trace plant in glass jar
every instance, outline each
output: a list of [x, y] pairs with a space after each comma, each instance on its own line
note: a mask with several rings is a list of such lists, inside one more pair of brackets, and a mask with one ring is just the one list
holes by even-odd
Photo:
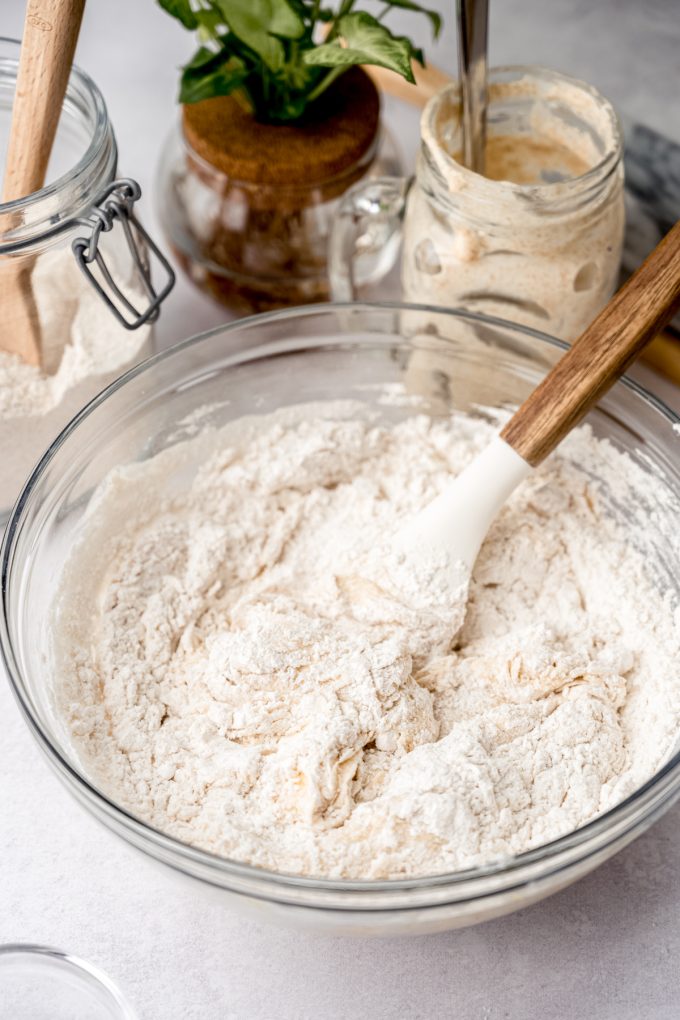
[[435, 37], [440, 29], [440, 15], [411, 0], [387, 0], [377, 16], [355, 8], [356, 0], [341, 0], [336, 10], [323, 5], [323, 0], [159, 0], [160, 5], [187, 29], [198, 33], [199, 49], [182, 71], [179, 99], [182, 106], [181, 130], [172, 138], [162, 160], [160, 174], [161, 216], [176, 254], [191, 278], [237, 312], [256, 311], [328, 298], [326, 250], [331, 221], [341, 195], [367, 172], [390, 172], [397, 159], [387, 145], [380, 146], [380, 103], [377, 89], [360, 64], [386, 67], [413, 82], [412, 61], [424, 62], [422, 52], [408, 38], [393, 34], [383, 20], [393, 7], [420, 12], [429, 18]]

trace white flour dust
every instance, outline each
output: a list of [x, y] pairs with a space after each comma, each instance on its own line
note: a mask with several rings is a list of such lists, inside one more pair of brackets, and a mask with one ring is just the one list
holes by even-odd
[[[629, 459], [582, 428], [516, 492], [492, 528], [474, 570], [465, 622], [460, 631], [411, 586], [394, 590], [370, 567], [399, 523], [428, 503], [493, 435], [492, 426], [463, 416], [436, 422], [419, 415], [390, 426], [352, 417], [340, 406], [249, 420], [111, 474], [98, 493], [62, 581], [55, 613], [57, 698], [86, 772], [114, 799], [155, 827], [212, 852], [279, 871], [331, 877], [378, 878], [430, 874], [463, 868], [528, 849], [569, 832], [620, 801], [648, 778], [671, 751], [679, 728], [678, 632], [670, 603], [648, 581], [644, 561], [605, 512], [603, 492], [610, 486], [620, 500], [633, 499], [643, 474]], [[167, 488], [168, 479], [200, 461], [193, 483], [178, 495]]]

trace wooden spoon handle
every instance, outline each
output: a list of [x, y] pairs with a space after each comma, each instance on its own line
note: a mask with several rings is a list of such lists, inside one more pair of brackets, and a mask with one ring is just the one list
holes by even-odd
[[532, 393], [502, 430], [501, 437], [532, 466], [539, 464], [559, 443], [627, 368], [645, 346], [668, 322], [680, 306], [680, 225], [679, 221]]
[[3, 202], [13, 201], [40, 189], [43, 185], [77, 41], [85, 0], [28, 0], [8, 149], [2, 197]]

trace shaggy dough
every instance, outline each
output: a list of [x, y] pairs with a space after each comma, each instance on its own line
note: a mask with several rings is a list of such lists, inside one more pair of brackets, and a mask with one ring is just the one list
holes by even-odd
[[[401, 521], [428, 503], [490, 438], [493, 426], [467, 416], [435, 421], [417, 415], [387, 426], [331, 405], [242, 423], [113, 472], [95, 497], [61, 583], [55, 614], [57, 697], [85, 768], [106, 793], [149, 824], [208, 851], [279, 871], [331, 877], [377, 878], [441, 873], [512, 855], [565, 834], [618, 802], [648, 778], [671, 751], [680, 718], [677, 684], [678, 638], [670, 602], [649, 583], [644, 557], [632, 550], [627, 532], [605, 511], [607, 485], [634, 498], [644, 480], [632, 462], [582, 427], [515, 493], [492, 528], [474, 571], [465, 623], [460, 633], [414, 584], [394, 589], [364, 564], [380, 564], [385, 541]], [[199, 466], [179, 495], [163, 489], [168, 479]]]

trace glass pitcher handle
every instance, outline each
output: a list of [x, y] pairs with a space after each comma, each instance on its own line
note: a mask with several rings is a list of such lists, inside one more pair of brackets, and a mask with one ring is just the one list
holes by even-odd
[[331, 298], [335, 301], [357, 301], [359, 286], [381, 281], [393, 267], [400, 251], [403, 221], [408, 193], [412, 183], [412, 178], [380, 177], [360, 182], [349, 189], [343, 198], [333, 224], [329, 240], [328, 264]]

